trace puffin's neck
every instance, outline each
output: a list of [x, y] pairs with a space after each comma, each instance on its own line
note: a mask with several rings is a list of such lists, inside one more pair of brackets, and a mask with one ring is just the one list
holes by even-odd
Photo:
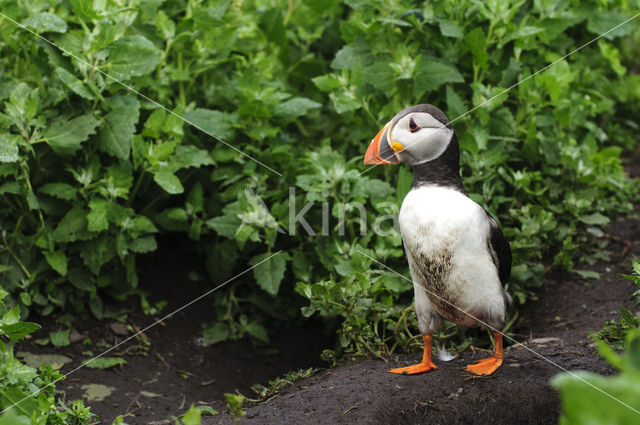
[[417, 188], [422, 186], [433, 185], [445, 187], [456, 190], [466, 195], [468, 194], [464, 187], [459, 172], [460, 153], [456, 136], [454, 135], [449, 145], [443, 154], [433, 160], [412, 166], [414, 177], [412, 188]]

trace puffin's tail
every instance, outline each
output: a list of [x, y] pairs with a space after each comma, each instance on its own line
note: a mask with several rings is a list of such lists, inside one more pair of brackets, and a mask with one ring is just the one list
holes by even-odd
[[506, 307], [508, 311], [513, 309], [514, 305], [513, 304], [513, 298], [510, 293], [509, 293], [505, 291], [504, 294]]

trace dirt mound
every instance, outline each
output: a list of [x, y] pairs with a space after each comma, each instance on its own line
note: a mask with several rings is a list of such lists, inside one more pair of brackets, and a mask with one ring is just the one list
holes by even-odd
[[[439, 371], [415, 376], [400, 376], [386, 373], [386, 368], [411, 364], [419, 360], [420, 353], [394, 356], [386, 363], [380, 360], [366, 360], [352, 361], [297, 383], [267, 403], [249, 407], [242, 423], [264, 425], [290, 423], [329, 424], [355, 423], [362, 424], [512, 424], [556, 424], [559, 416], [559, 400], [556, 392], [549, 384], [549, 379], [563, 370], [586, 370], [603, 374], [613, 373], [613, 369], [601, 359], [588, 336], [603, 327], [604, 322], [618, 317], [619, 305], [630, 303], [632, 294], [637, 287], [616, 275], [630, 271], [630, 258], [640, 255], [640, 220], [630, 219], [617, 222], [608, 229], [614, 242], [610, 247], [619, 252], [610, 262], [600, 261], [593, 266], [583, 267], [600, 272], [600, 279], [586, 281], [573, 275], [558, 275], [546, 281], [537, 299], [520, 312], [515, 338], [525, 345], [513, 345], [507, 350], [503, 366], [491, 377], [473, 377], [460, 369], [486, 353], [468, 353], [448, 363], [436, 361]], [[231, 418], [225, 414], [204, 419], [203, 424], [232, 424]]]

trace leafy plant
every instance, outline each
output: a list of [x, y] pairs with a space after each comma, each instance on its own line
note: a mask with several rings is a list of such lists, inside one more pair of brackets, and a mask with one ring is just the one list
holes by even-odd
[[96, 416], [90, 412], [90, 408], [85, 407], [82, 400], [74, 401], [69, 409], [64, 402], [56, 397], [52, 383], [64, 378], [59, 372], [55, 371], [49, 365], [42, 365], [39, 371], [22, 363], [14, 357], [12, 343], [20, 341], [29, 334], [41, 327], [34, 323], [20, 321], [20, 310], [18, 306], [8, 309], [3, 301], [8, 294], [0, 288], [0, 411], [4, 411], [0, 416], [0, 425], [31, 424], [47, 425], [52, 424], [78, 425], [87, 424]]
[[191, 405], [188, 411], [183, 415], [179, 418], [174, 418], [175, 424], [178, 425], [201, 425], [201, 417], [203, 414], [208, 415], [216, 415], [219, 413], [213, 409], [209, 406], [204, 406], [198, 407]]
[[229, 413], [237, 424], [241, 424], [241, 419], [246, 413], [243, 407], [246, 397], [239, 393], [235, 394], [229, 393], [225, 393], [224, 395], [227, 401], [226, 405]]
[[628, 333], [625, 339], [625, 352], [622, 356], [617, 354], [607, 345], [601, 341], [596, 342], [601, 355], [621, 372], [617, 376], [607, 377], [584, 371], [570, 373], [564, 373], [556, 376], [551, 380], [551, 384], [560, 390], [563, 408], [559, 423], [563, 425], [588, 423], [593, 424], [633, 424], [637, 422], [638, 412], [640, 408], [640, 329], [634, 329]]
[[620, 274], [620, 277], [622, 277], [633, 282], [639, 287], [638, 291], [634, 292], [633, 297], [639, 298], [639, 303], [640, 301], [640, 262], [636, 261], [632, 261], [633, 274], [629, 275], [624, 274]]
[[[640, 328], [640, 313], [634, 315], [633, 313], [623, 306], [620, 306], [620, 321], [607, 321], [604, 328], [597, 333], [596, 338], [607, 343], [614, 348], [620, 350], [622, 349], [627, 334], [632, 330]], [[633, 271], [633, 275], [627, 275], [622, 274], [619, 276], [632, 281], [640, 288], [640, 263], [635, 261], [632, 263]], [[637, 298], [640, 297], [640, 289], [632, 295]]]
[[313, 367], [306, 369], [301, 369], [294, 371], [287, 372], [285, 375], [269, 381], [267, 386], [256, 384], [252, 386], [252, 390], [259, 396], [255, 399], [250, 399], [246, 398], [246, 400], [255, 403], [262, 402], [272, 397], [288, 385], [293, 385], [294, 381], [312, 376], [318, 373], [321, 369]]

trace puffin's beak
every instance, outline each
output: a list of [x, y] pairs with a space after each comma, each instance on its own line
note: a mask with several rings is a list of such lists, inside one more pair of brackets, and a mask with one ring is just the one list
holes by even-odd
[[[390, 123], [388, 123], [383, 128], [372, 140], [365, 154], [364, 163], [369, 165], [378, 164], [390, 164], [399, 162], [394, 153], [389, 147], [388, 138], [388, 132], [390, 128]], [[386, 155], [380, 155], [384, 153]]]

